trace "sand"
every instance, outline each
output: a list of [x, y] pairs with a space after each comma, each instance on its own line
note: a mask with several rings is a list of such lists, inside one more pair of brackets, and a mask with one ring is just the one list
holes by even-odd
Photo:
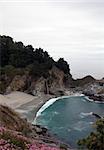
[[0, 94], [0, 104], [2, 104], [10, 107], [16, 111], [19, 112], [22, 117], [27, 118], [28, 121], [32, 122], [32, 121], [35, 117], [36, 113], [41, 106], [48, 100], [53, 97], [49, 95], [42, 94], [38, 96], [33, 96], [29, 94], [22, 92], [16, 91], [14, 92], [9, 93], [11, 94], [4, 95]]
[[15, 92], [13, 92], [7, 95], [4, 95], [0, 94], [0, 104], [8, 105], [9, 106], [13, 108], [14, 109], [18, 108], [19, 107], [24, 104], [34, 100], [35, 98], [35, 96], [32, 96], [32, 95], [17, 91]]

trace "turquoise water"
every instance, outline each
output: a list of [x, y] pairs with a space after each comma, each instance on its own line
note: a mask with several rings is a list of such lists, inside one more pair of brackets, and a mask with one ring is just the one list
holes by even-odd
[[43, 109], [43, 110], [39, 116], [37, 116], [36, 123], [48, 128], [52, 133], [56, 134], [58, 138], [69, 144], [74, 148], [77, 147], [77, 143], [76, 145], [77, 140], [87, 136], [93, 130], [92, 126], [96, 119], [91, 113], [92, 112], [96, 113], [102, 116], [104, 116], [104, 104], [97, 103], [93, 102], [89, 102], [84, 96], [73, 96], [75, 97], [71, 97], [61, 98], [45, 109]]

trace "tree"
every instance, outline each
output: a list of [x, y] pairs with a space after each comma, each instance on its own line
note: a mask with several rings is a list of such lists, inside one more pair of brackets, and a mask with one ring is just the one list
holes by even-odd
[[78, 141], [78, 145], [82, 148], [84, 149], [88, 148], [90, 150], [104, 150], [104, 117], [103, 119], [97, 120], [95, 125], [96, 131], [95, 132], [91, 132], [89, 136], [88, 137]]
[[65, 74], [70, 74], [70, 71], [68, 63], [63, 59], [65, 58], [60, 58], [56, 63], [56, 68], [57, 66], [60, 70], [64, 71]]
[[31, 65], [33, 70], [33, 71], [30, 72], [37, 76], [38, 75], [40, 76], [45, 75], [46, 78], [49, 71], [52, 67], [54, 65], [55, 65], [66, 74], [70, 74], [70, 71], [68, 63], [62, 58], [60, 58], [56, 63], [53, 59], [53, 58], [49, 56], [48, 52], [43, 50], [42, 48], [36, 48], [34, 51], [34, 48], [30, 45], [25, 46], [21, 41], [19, 42], [14, 42], [12, 38], [8, 36], [0, 36], [0, 67], [4, 67], [10, 65], [8, 66], [12, 66], [16, 68], [26, 68], [26, 67]]
[[13, 43], [13, 39], [11, 37], [7, 36], [0, 36], [0, 66], [3, 67], [6, 65], [8, 65], [9, 57], [9, 51]]

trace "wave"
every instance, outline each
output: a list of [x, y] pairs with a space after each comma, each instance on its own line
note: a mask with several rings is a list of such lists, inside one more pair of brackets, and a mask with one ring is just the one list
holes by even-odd
[[104, 105], [104, 102], [96, 101], [94, 102], [101, 104], [103, 103]]
[[[58, 100], [66, 98], [77, 97], [83, 97], [87, 100], [93, 102], [99, 103], [103, 103], [104, 102], [94, 101], [91, 99], [90, 99], [86, 96], [82, 94], [78, 95], [80, 94], [73, 94], [75, 95], [67, 96], [63, 96], [55, 98], [53, 98], [46, 102], [39, 110], [36, 114], [36, 118], [41, 115], [42, 112], [51, 105]], [[80, 115], [85, 116], [92, 115], [92, 112], [88, 113], [83, 113]]]
[[53, 98], [46, 102], [39, 110], [36, 114], [36, 118], [41, 115], [42, 112], [51, 105], [58, 100], [67, 98], [76, 97], [80, 97], [78, 96], [83, 97], [85, 96], [81, 94], [82, 95], [76, 94], [75, 95], [67, 96], [63, 96], [55, 98]]
[[86, 113], [82, 112], [81, 111], [80, 116], [81, 118], [88, 117], [86, 116], [90, 116], [94, 113], [92, 112]]
[[91, 102], [95, 102], [94, 101], [93, 99], [90, 99], [86, 96], [85, 95], [85, 99]]
[[85, 116], [88, 116], [93, 114], [93, 112], [86, 113], [82, 112], [81, 114]]
[[98, 101], [94, 101], [94, 100], [89, 98], [86, 96], [84, 96], [87, 101], [88, 99], [88, 101], [97, 103], [102, 104], [103, 103], [104, 105], [104, 102]]
[[56, 101], [60, 98], [53, 98], [51, 99], [44, 104], [39, 110], [36, 114], [36, 118], [41, 115], [42, 112]]

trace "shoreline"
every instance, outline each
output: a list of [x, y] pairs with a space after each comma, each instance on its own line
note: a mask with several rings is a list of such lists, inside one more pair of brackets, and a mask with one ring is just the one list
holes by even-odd
[[[6, 95], [0, 94], [0, 104], [11, 107], [13, 109], [18, 113], [19, 113], [21, 117], [26, 119], [30, 122], [32, 122], [36, 116], [36, 114], [41, 107], [49, 100], [53, 98], [58, 98], [54, 95], [52, 95], [41, 93], [39, 94], [41, 95], [34, 96], [23, 92], [15, 91], [16, 92], [11, 92], [11, 93]], [[67, 95], [66, 93], [66, 96], [69, 96], [74, 94], [74, 93], [72, 94], [69, 90]]]
[[[32, 123], [33, 122], [35, 118], [37, 113], [41, 107], [45, 105], [48, 101], [54, 98], [57, 99], [64, 98], [68, 98], [66, 97], [73, 96], [71, 97], [76, 96], [85, 96], [80, 94], [80, 93], [77, 92], [72, 94], [71, 92], [69, 95], [60, 96], [56, 97], [55, 95], [43, 94], [40, 96], [36, 97], [37, 100], [37, 98], [41, 99], [41, 102], [36, 104], [37, 105], [34, 105], [33, 109], [32, 107], [32, 111], [31, 109], [29, 113], [31, 113], [31, 112], [34, 113], [34, 117], [33, 114], [31, 116], [31, 117], [27, 115], [25, 116], [28, 121]], [[28, 104], [31, 105], [32, 101], [34, 103], [34, 100], [30, 101], [29, 103], [26, 103], [22, 105], [18, 108], [18, 110], [21, 109], [25, 109], [23, 108], [27, 107]]]
[[9, 94], [5, 95], [0, 94], [0, 104], [6, 105], [12, 108], [17, 112], [19, 113], [21, 117], [26, 119], [30, 122], [32, 123], [33, 122], [35, 118], [37, 113], [41, 107], [45, 105], [45, 103], [51, 99], [56, 98], [56, 99], [59, 98], [71, 96], [85, 96], [86, 100], [90, 101], [88, 102], [103, 103], [104, 105], [104, 102], [99, 101], [95, 101], [92, 99], [91, 99], [87, 96], [83, 94], [83, 95], [77, 92], [75, 93], [73, 93], [69, 91], [66, 91], [69, 93], [64, 96], [60, 96], [56, 97], [55, 95], [51, 95], [42, 93], [39, 95], [35, 96], [22, 92], [15, 91], [17, 92], [13, 92]]
[[47, 95], [44, 94], [40, 96], [35, 99], [36, 101], [36, 99], [40, 99], [40, 104], [37, 100], [37, 103], [34, 104], [34, 100], [30, 102], [23, 105], [20, 105], [22, 106], [17, 109], [24, 109], [28, 106], [27, 105], [31, 106], [33, 102], [33, 106], [32, 109], [27, 112], [29, 113], [25, 115], [26, 119], [30, 122], [32, 123], [34, 120], [39, 109], [48, 101], [54, 97], [55, 96]]
[[0, 104], [11, 107], [13, 109], [18, 113], [19, 113], [21, 117], [26, 119], [30, 122], [32, 122], [35, 117], [37, 112], [46, 102], [47, 101], [52, 98], [56, 96], [50, 95], [48, 95], [41, 93], [41, 95], [34, 96], [23, 92], [16, 91], [14, 92], [9, 93], [11, 94], [4, 95], [0, 94]]

